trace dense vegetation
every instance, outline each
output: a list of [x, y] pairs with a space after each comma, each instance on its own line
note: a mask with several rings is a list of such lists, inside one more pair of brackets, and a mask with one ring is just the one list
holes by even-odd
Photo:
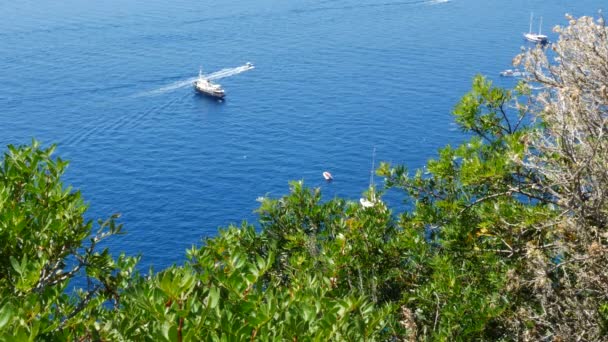
[[[531, 75], [511, 90], [494, 87], [485, 77], [476, 76], [471, 90], [454, 108], [455, 121], [471, 138], [459, 147], [444, 147], [425, 169], [409, 174], [404, 166], [383, 164], [376, 172], [385, 178], [386, 188], [401, 189], [409, 209], [395, 214], [380, 200], [383, 190], [371, 188], [368, 195], [375, 205], [368, 207], [338, 198], [323, 202], [319, 189], [307, 189], [302, 182], [291, 182], [289, 194], [279, 199], [263, 198], [259, 209], [260, 231], [247, 224], [220, 230], [216, 237], [206, 239], [203, 247], [188, 250], [186, 263], [143, 276], [135, 271], [137, 257], [114, 256], [98, 242], [122, 231], [116, 216], [94, 223], [83, 219], [87, 207], [78, 192], [62, 185], [61, 178], [67, 163], [34, 142], [31, 146], [9, 147], [0, 166], [0, 339], [8, 341], [45, 340], [148, 340], [152, 341], [329, 340], [547, 340], [552, 341], [608, 339], [608, 137], [608, 32], [602, 19], [570, 18], [570, 26], [558, 29], [561, 39], [548, 50], [538, 47], [515, 58]], [[67, 293], [66, 287], [74, 277], [87, 285], [75, 293]], [[554, 54], [555, 63], [549, 63], [548, 53]]]

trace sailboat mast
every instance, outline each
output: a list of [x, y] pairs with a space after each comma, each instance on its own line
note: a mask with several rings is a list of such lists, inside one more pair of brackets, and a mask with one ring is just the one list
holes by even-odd
[[374, 146], [372, 156], [372, 163], [370, 173], [370, 187], [373, 187], [374, 185], [374, 175], [375, 159], [375, 155], [376, 149]]
[[533, 12], [531, 12], [530, 20], [529, 29], [529, 33], [532, 33], [532, 26], [533, 16]]
[[539, 28], [539, 33], [537, 34], [541, 35], [542, 20], [543, 18], [541, 15], [540, 19]]

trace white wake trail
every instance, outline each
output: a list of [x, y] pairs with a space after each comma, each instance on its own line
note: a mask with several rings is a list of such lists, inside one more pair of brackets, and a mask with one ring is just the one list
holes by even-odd
[[179, 89], [187, 86], [192, 84], [197, 78], [198, 77], [177, 81], [175, 82], [157, 89], [136, 94], [135, 97], [148, 96], [152, 96], [161, 94]]
[[210, 80], [216, 80], [236, 75], [255, 68], [251, 65], [244, 65], [242, 66], [233, 68], [229, 68], [223, 69], [213, 73], [206, 75], [205, 77]]
[[[199, 77], [194, 77], [178, 81], [172, 83], [157, 89], [136, 94], [135, 97], [149, 96], [153, 96], [177, 90], [193, 84]], [[217, 80], [228, 77], [232, 76], [254, 69], [254, 66], [250, 64], [247, 64], [242, 66], [231, 68], [226, 68], [203, 76], [209, 80]]]

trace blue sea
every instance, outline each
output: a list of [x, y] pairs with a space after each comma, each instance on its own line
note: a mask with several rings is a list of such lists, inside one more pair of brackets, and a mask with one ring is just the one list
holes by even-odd
[[[465, 137], [453, 123], [450, 112], [478, 72], [486, 75], [498, 85], [512, 86], [516, 81], [498, 77], [498, 72], [511, 67], [511, 60], [525, 44], [521, 35], [528, 30], [530, 12], [543, 19], [543, 32], [556, 39], [550, 28], [566, 22], [563, 14], [596, 15], [606, 0], [553, 1], [411, 0], [222, 0], [115, 0], [97, 1], [75, 0], [0, 1], [0, 146], [29, 143], [33, 137], [45, 144], [58, 143], [57, 155], [72, 161], [64, 180], [81, 190], [90, 207], [88, 217], [96, 220], [118, 212], [128, 234], [111, 240], [108, 244], [115, 253], [143, 254], [142, 269], [152, 265], [157, 269], [184, 261], [184, 250], [217, 233], [217, 229], [246, 220], [255, 222], [258, 196], [278, 197], [289, 192], [288, 180], [303, 180], [309, 187], [320, 187], [326, 199], [336, 196], [357, 200], [368, 185], [374, 147], [377, 160], [406, 165], [411, 169], [422, 167], [443, 145], [460, 143]], [[218, 80], [227, 92], [226, 101], [220, 102], [194, 93], [189, 80], [202, 68], [207, 73], [240, 66], [252, 61], [256, 69]], [[385, 199], [397, 209], [404, 195], [393, 191]], [[327, 169], [336, 180], [327, 184], [321, 176]]]

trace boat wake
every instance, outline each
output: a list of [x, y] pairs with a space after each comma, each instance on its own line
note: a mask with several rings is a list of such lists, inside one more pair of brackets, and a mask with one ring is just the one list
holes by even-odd
[[186, 94], [180, 97], [176, 97], [140, 112], [135, 113], [132, 115], [124, 115], [112, 121], [108, 121], [104, 118], [101, 118], [95, 122], [90, 122], [89, 124], [77, 131], [71, 136], [59, 143], [59, 145], [66, 146], [76, 146], [84, 141], [96, 136], [101, 136], [114, 135], [120, 132], [129, 132], [143, 124], [152, 117], [170, 108], [175, 103], [184, 99], [189, 94]]
[[[136, 94], [135, 97], [141, 97], [154, 96], [170, 92], [192, 85], [194, 81], [198, 80], [198, 76], [186, 79], [177, 81], [170, 84], [164, 86], [160, 88]], [[221, 70], [214, 72], [210, 74], [204, 75], [205, 78], [211, 81], [233, 76], [237, 75], [244, 72], [254, 69], [254, 66], [249, 63], [238, 67], [221, 69]]]
[[162, 87], [157, 89], [136, 94], [135, 97], [153, 96], [173, 91], [187, 86], [192, 84], [197, 78], [197, 77], [187, 79], [178, 81]]
[[354, 5], [342, 6], [331, 6], [314, 8], [296, 9], [292, 10], [292, 12], [297, 13], [311, 13], [315, 12], [338, 11], [349, 10], [365, 8], [370, 8], [396, 6], [411, 6], [420, 5], [424, 6], [429, 5], [437, 5], [447, 3], [452, 0], [407, 0], [405, 1], [401, 0], [398, 1], [365, 3], [365, 2]]
[[208, 79], [209, 80], [216, 80], [232, 76], [254, 69], [254, 66], [248, 63], [248, 64], [239, 67], [231, 68], [226, 68], [213, 73], [209, 74], [204, 77]]

